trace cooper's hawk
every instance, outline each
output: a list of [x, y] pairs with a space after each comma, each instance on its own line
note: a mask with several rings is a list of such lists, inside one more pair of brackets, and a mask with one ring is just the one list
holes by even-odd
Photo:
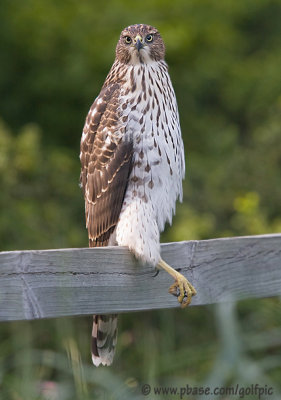
[[[165, 49], [163, 41], [158, 31], [154, 27], [142, 24], [129, 26], [122, 32], [116, 48], [116, 57], [99, 95], [93, 104], [87, 116], [82, 136], [80, 157], [82, 166], [80, 180], [84, 192], [86, 219], [90, 247], [113, 245], [127, 246], [138, 259], [154, 267], [163, 268], [174, 277], [175, 282], [170, 289], [171, 293], [176, 294], [182, 306], [188, 305], [195, 290], [185, 277], [165, 263], [160, 256], [160, 233], [164, 228], [166, 222], [171, 223], [177, 198], [182, 199], [182, 181], [185, 171], [184, 150], [181, 134], [176, 98], [164, 59]], [[112, 363], [116, 341], [117, 327], [117, 315], [95, 315], [92, 336], [92, 358], [95, 365], [108, 365]]]

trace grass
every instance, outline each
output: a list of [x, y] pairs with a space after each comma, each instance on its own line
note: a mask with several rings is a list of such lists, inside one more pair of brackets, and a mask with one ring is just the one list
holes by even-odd
[[[0, 331], [0, 398], [12, 400], [41, 400], [136, 399], [144, 399], [141, 389], [144, 383], [148, 383], [151, 387], [175, 387], [179, 388], [199, 386], [208, 387], [232, 387], [238, 383], [241, 390], [255, 384], [273, 389], [273, 395], [260, 398], [281, 399], [281, 307], [279, 298], [260, 300], [249, 300], [241, 302], [202, 307], [192, 307], [186, 311], [180, 310], [170, 310], [125, 314], [119, 318], [119, 331], [118, 346], [114, 364], [111, 368], [96, 368], [91, 365], [89, 351], [91, 324], [92, 318], [68, 318], [48, 320], [2, 323]], [[213, 396], [197, 395], [187, 397], [191, 399], [212, 399]], [[180, 395], [173, 394], [165, 398], [179, 399]], [[256, 399], [256, 396], [246, 395], [247, 400]], [[222, 395], [215, 399], [228, 399], [229, 397]], [[230, 399], [242, 398], [242, 392], [237, 396]], [[146, 398], [153, 399], [152, 393]], [[161, 394], [154, 397], [161, 398]]]

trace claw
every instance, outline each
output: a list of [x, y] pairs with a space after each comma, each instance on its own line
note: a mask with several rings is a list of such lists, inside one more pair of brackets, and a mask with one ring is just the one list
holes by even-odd
[[175, 281], [171, 286], [169, 289], [169, 292], [178, 298], [178, 302], [180, 303], [182, 308], [184, 308], [190, 304], [192, 296], [196, 295], [196, 290], [190, 282], [180, 273], [176, 270], [169, 266], [166, 262], [161, 259], [160, 260], [159, 264], [158, 262], [158, 267], [160, 267], [167, 271], [168, 273], [174, 277]]
[[184, 308], [190, 304], [192, 296], [196, 295], [196, 290], [193, 286], [183, 275], [179, 274], [175, 282], [171, 286], [168, 292], [174, 295], [178, 298], [178, 302], [180, 303], [182, 308]]
[[155, 277], [159, 274], [159, 269], [155, 268], [155, 273], [152, 277], [154, 278]]

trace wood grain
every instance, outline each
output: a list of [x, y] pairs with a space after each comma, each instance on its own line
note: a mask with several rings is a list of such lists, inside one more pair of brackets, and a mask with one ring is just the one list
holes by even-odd
[[[168, 293], [168, 288], [173, 282], [172, 278], [163, 270], [155, 277], [155, 272], [150, 266], [138, 264], [126, 248], [114, 247], [104, 248], [64, 249], [52, 250], [0, 252], [0, 320], [17, 320], [93, 314], [94, 313], [107, 313], [178, 307], [177, 299]], [[281, 234], [180, 242], [161, 245], [162, 258], [175, 268], [180, 268], [182, 273], [193, 283], [197, 290], [197, 295], [192, 301], [192, 305], [202, 305], [225, 301], [229, 299], [240, 299], [256, 297], [267, 297], [281, 295]]]

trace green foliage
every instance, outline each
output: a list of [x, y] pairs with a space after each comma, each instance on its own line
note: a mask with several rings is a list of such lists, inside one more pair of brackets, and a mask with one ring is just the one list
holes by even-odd
[[[99, 91], [114, 58], [114, 47], [121, 30], [131, 23], [148, 23], [158, 27], [166, 43], [168, 62], [178, 101], [187, 160], [187, 173], [184, 185], [184, 203], [178, 206], [173, 225], [163, 235], [162, 241], [211, 238], [221, 236], [262, 234], [281, 231], [281, 4], [280, 0], [246, 0], [242, 2], [231, 0], [191, 0], [130, 2], [126, 0], [117, 2], [33, 0], [1, 0], [0, 5], [0, 115], [2, 119], [0, 126], [0, 250], [76, 247], [87, 246], [82, 194], [79, 188], [79, 141], [85, 117], [91, 103]], [[281, 364], [280, 322], [280, 299], [240, 302], [237, 307], [206, 307], [125, 315], [121, 317], [117, 357], [111, 369], [95, 369], [90, 365], [88, 346], [91, 321], [86, 318], [0, 324], [0, 399], [50, 399], [52, 391], [57, 393], [55, 399], [141, 399], [141, 385], [146, 382], [152, 385], [179, 386], [202, 384], [219, 385], [267, 383], [274, 386], [274, 399], [280, 398]]]
[[0, 236], [1, 250], [32, 249], [46, 248], [77, 247], [85, 245], [87, 235], [83, 223], [84, 213], [80, 190], [78, 186], [79, 176], [79, 163], [77, 155], [73, 152], [52, 147], [47, 148], [42, 144], [41, 133], [37, 125], [31, 124], [24, 126], [17, 135], [12, 135], [2, 122], [0, 126], [0, 182], [2, 189], [0, 199], [0, 206], [3, 211], [0, 215]]

